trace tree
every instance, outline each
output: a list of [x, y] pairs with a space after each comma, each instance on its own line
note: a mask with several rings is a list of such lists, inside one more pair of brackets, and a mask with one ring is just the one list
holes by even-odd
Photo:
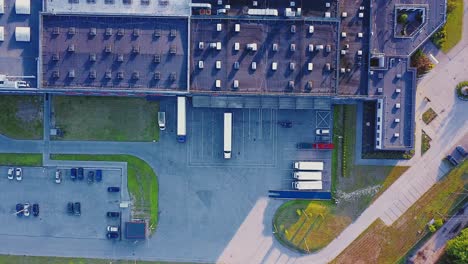
[[419, 49], [412, 55], [411, 60], [411, 66], [417, 68], [417, 75], [419, 76], [424, 74], [430, 71], [434, 66], [429, 58], [425, 55], [421, 49]]
[[448, 241], [447, 246], [446, 252], [447, 256], [451, 261], [453, 263], [457, 264], [468, 263], [468, 250], [467, 252], [468, 244], [468, 228], [465, 228], [461, 233], [461, 234], [453, 239]]
[[454, 0], [448, 0], [447, 3], [447, 13], [451, 13], [453, 11], [457, 8], [457, 2]]
[[401, 13], [398, 17], [398, 23], [402, 24], [406, 24], [408, 20], [408, 14], [404, 13], [402, 15]]

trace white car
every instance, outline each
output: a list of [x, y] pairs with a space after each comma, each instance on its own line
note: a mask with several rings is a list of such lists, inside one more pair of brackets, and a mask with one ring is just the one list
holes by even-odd
[[20, 168], [16, 168], [15, 171], [16, 180], [19, 181], [23, 180], [22, 179], [22, 169]]
[[62, 179], [61, 171], [58, 169], [57, 168], [55, 175], [55, 183], [60, 184]]
[[107, 231], [110, 232], [117, 232], [119, 231], [119, 227], [117, 226], [107, 226]]
[[26, 203], [22, 206], [24, 206], [23, 209], [24, 207], [23, 212], [24, 216], [29, 216], [30, 214], [30, 210], [29, 212], [30, 204], [28, 203]]
[[8, 171], [8, 178], [9, 180], [13, 180], [14, 178], [13, 174], [14, 170], [14, 168], [9, 168]]

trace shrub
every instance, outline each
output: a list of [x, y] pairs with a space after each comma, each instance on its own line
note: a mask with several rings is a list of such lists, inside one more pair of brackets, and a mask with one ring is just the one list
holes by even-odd
[[468, 251], [466, 250], [468, 247], [468, 228], [465, 228], [461, 233], [460, 235], [453, 239], [448, 241], [446, 253], [450, 261], [451, 259], [451, 263], [457, 263], [455, 264], [462, 263], [468, 263]]

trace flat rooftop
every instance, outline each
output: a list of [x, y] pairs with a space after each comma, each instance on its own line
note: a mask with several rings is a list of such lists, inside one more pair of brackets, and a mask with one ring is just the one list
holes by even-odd
[[[373, 36], [371, 40], [371, 52], [376, 53], [383, 53], [387, 56], [407, 56], [411, 54], [437, 29], [444, 24], [445, 20], [446, 9], [444, 1], [434, 0], [375, 0], [372, 6], [372, 28]], [[416, 7], [425, 7], [425, 23], [420, 30], [420, 31], [410, 38], [395, 38], [394, 35], [395, 13], [395, 6], [403, 7], [405, 5]]]
[[377, 120], [377, 125], [381, 124], [382, 128], [381, 130], [382, 148], [386, 150], [407, 150], [413, 148], [414, 136], [414, 122], [416, 79], [416, 74], [415, 70], [409, 68], [409, 58], [389, 58], [386, 62], [387, 66], [387, 70], [382, 70], [374, 71], [370, 78], [369, 94], [378, 96], [384, 100], [380, 106], [383, 110], [382, 120]]
[[[30, 8], [30, 14], [16, 14], [15, 7], [15, 0], [4, 0], [4, 13], [0, 15], [0, 27], [3, 27], [4, 31], [4, 40], [0, 42], [0, 74], [11, 76], [34, 76], [34, 78], [28, 78], [24, 79], [29, 83], [30, 87], [37, 87], [37, 59], [39, 55], [39, 13], [42, 7], [41, 1], [31, 1]], [[15, 39], [15, 31], [16, 27], [30, 27], [30, 42], [20, 42]], [[13, 79], [23, 80], [23, 78], [13, 78]]]
[[[191, 78], [190, 89], [195, 92], [221, 91], [225, 93], [272, 93], [323, 94], [333, 94], [336, 89], [336, 83], [338, 22], [312, 21], [308, 20], [246, 19], [197, 18], [191, 17], [191, 43], [190, 74]], [[314, 33], [308, 33], [311, 25]], [[330, 70], [326, 69], [327, 64], [331, 65]], [[238, 88], [233, 85], [237, 80]], [[249, 49], [248, 45], [257, 46]], [[311, 52], [309, 45], [313, 45]], [[327, 51], [327, 44], [331, 49]]]
[[187, 19], [181, 18], [163, 18], [76, 16], [44, 15], [42, 19], [42, 87], [53, 88], [111, 88], [115, 89], [134, 88], [182, 91], [187, 90], [187, 25]]
[[[45, 0], [45, 12], [57, 14], [68, 14], [72, 13], [77, 14], [98, 14], [121, 15], [134, 15], [169, 16], [190, 16], [190, 0]], [[39, 0], [30, 0], [34, 2]]]

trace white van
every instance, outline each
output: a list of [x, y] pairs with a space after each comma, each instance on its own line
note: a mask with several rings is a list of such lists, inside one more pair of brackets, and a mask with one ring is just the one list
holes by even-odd
[[158, 112], [158, 123], [160, 130], [165, 130], [165, 121], [166, 123], [165, 116], [165, 112]]

